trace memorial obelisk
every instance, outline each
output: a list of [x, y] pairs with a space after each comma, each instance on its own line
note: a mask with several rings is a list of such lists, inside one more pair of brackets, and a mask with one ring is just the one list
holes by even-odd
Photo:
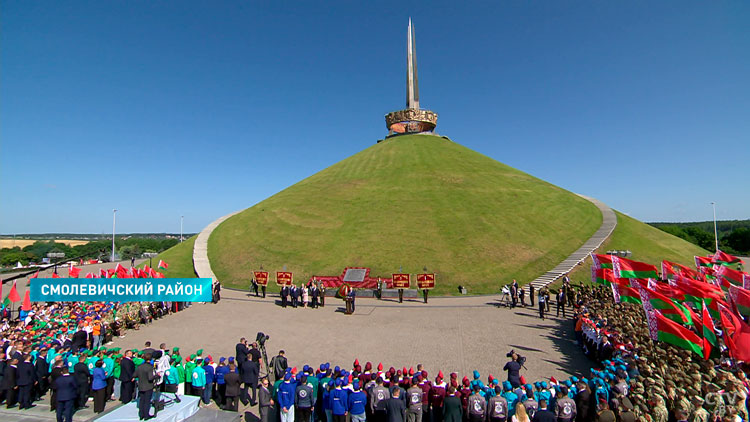
[[407, 67], [406, 90], [406, 109], [388, 113], [385, 117], [387, 127], [389, 131], [389, 136], [406, 133], [432, 133], [436, 126], [438, 115], [434, 111], [420, 109], [416, 51], [414, 28], [410, 19], [409, 19], [407, 35]]

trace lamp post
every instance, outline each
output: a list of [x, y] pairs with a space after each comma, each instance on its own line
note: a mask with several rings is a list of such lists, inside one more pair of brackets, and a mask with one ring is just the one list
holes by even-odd
[[113, 221], [112, 242], [112, 253], [111, 262], [115, 262], [115, 231], [116, 215], [117, 209], [113, 209]]
[[718, 244], [717, 225], [716, 218], [715, 201], [710, 203], [712, 205], [713, 211], [713, 220], [714, 226], [715, 242], [716, 251], [717, 253], [719, 249]]
[[183, 222], [184, 216], [181, 216], [180, 229], [180, 242], [184, 241], [183, 240]]

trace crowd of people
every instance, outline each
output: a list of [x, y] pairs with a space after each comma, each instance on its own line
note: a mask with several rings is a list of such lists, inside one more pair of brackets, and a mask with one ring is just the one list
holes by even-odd
[[[279, 293], [281, 300], [281, 306], [286, 308], [288, 306], [295, 308], [299, 307], [306, 308], [316, 308], [325, 306], [325, 297], [326, 287], [321, 283], [311, 281], [306, 283], [302, 283], [298, 286], [294, 284], [282, 286]], [[258, 296], [257, 285], [254, 281], [253, 286], [256, 296]], [[265, 286], [263, 286], [263, 297], [265, 297]]]
[[[56, 410], [58, 400], [67, 402], [59, 407], [63, 419], [77, 408], [86, 407], [90, 397], [94, 402], [94, 412], [103, 412], [106, 401], [112, 399], [120, 368], [119, 363], [126, 355], [119, 354], [119, 349], [108, 349], [103, 346], [117, 337], [124, 337], [127, 330], [138, 330], [143, 325], [188, 307], [189, 303], [156, 302], [108, 303], [73, 302], [69, 303], [33, 303], [28, 310], [14, 310], [5, 304], [0, 311], [0, 402], [11, 408], [17, 407], [21, 410], [35, 407], [34, 402], [40, 400], [51, 390], [51, 409]], [[56, 381], [61, 375], [71, 375], [60, 383], [76, 384], [75, 396], [69, 404], [65, 394], [56, 395]]]
[[[748, 393], [750, 385], [746, 375], [750, 367], [745, 363], [738, 364], [720, 356], [704, 359], [688, 351], [651, 340], [643, 309], [638, 305], [626, 303], [616, 304], [613, 300], [611, 290], [602, 286], [579, 288], [579, 300], [574, 309], [575, 337], [586, 356], [596, 362], [599, 369], [592, 370], [590, 383], [592, 400], [591, 417], [608, 407], [619, 420], [722, 422], [748, 421]], [[623, 419], [622, 411], [632, 412], [635, 419]]]

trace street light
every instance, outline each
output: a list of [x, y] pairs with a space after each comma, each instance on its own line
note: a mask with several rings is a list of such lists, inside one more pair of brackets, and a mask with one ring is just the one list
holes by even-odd
[[710, 204], [712, 205], [713, 211], [713, 220], [714, 226], [715, 242], [716, 252], [718, 252], [719, 248], [718, 243], [717, 226], [716, 217], [715, 202], [711, 202]]
[[116, 215], [117, 209], [113, 209], [113, 221], [112, 242], [112, 255], [111, 262], [115, 262], [115, 229]]
[[184, 216], [181, 216], [180, 229], [180, 242], [184, 241], [183, 240], [183, 222]]

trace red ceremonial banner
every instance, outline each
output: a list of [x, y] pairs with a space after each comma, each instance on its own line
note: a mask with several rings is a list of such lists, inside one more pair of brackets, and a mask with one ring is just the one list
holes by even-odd
[[410, 274], [404, 274], [401, 273], [397, 274], [392, 274], [392, 287], [395, 289], [406, 289], [410, 288]]
[[431, 289], [435, 287], [435, 274], [417, 274], [417, 281], [418, 289], [422, 290], [425, 289]]
[[276, 284], [280, 286], [289, 285], [293, 284], [293, 276], [292, 272], [277, 272], [276, 275]]
[[264, 271], [255, 271], [254, 273], [254, 277], [256, 281], [259, 285], [264, 285], [264, 286], [268, 284], [268, 281], [269, 273]]

